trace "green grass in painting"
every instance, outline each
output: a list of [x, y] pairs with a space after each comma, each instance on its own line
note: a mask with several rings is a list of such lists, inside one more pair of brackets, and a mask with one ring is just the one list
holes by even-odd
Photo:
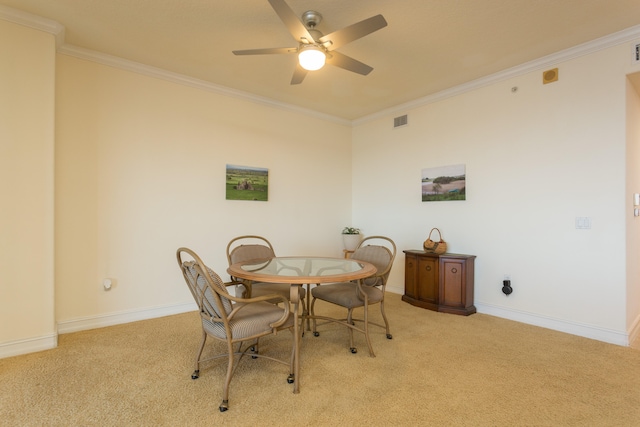
[[465, 193], [445, 193], [443, 194], [434, 194], [422, 195], [422, 201], [447, 201], [462, 200], [466, 200]]
[[[227, 170], [226, 185], [226, 200], [241, 200], [264, 201], [268, 201], [268, 174], [264, 172], [252, 170]], [[246, 181], [253, 189], [238, 189], [238, 184]]]

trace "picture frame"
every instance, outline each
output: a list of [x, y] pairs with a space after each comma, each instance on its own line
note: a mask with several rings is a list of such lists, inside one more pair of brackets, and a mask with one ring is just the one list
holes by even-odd
[[424, 168], [423, 167], [421, 177], [421, 194], [423, 202], [440, 201], [455, 201], [466, 200], [466, 165], [462, 164]]
[[226, 178], [225, 182], [226, 192], [226, 200], [268, 201], [269, 173], [268, 168], [226, 164]]

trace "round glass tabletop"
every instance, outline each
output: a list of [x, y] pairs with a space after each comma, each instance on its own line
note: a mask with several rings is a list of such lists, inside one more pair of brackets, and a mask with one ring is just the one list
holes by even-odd
[[276, 257], [269, 259], [247, 261], [232, 265], [228, 270], [229, 274], [235, 277], [256, 281], [299, 284], [332, 282], [354, 280], [370, 276], [376, 272], [375, 266], [366, 262], [348, 259], [338, 258], [308, 257]]

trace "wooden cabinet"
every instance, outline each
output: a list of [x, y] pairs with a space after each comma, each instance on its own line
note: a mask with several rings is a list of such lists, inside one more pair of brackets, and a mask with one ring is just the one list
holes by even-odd
[[438, 255], [425, 252], [421, 250], [405, 250], [405, 292], [402, 299], [410, 304], [435, 311], [464, 315], [469, 315], [476, 312], [473, 299], [474, 279], [474, 255], [453, 254], [449, 253]]

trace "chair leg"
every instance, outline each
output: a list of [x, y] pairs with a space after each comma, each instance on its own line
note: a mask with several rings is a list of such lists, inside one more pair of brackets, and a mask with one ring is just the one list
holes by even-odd
[[384, 301], [383, 299], [380, 303], [381, 312], [383, 319], [385, 323], [386, 331], [386, 335], [387, 339], [391, 339], [393, 338], [390, 332], [389, 322], [388, 321], [385, 313], [384, 306]]
[[313, 323], [312, 331], [314, 336], [317, 337], [319, 336], [319, 332], [316, 331], [317, 325], [315, 315], [314, 307], [315, 307], [316, 298], [314, 297], [311, 302], [310, 311], [310, 315], [312, 319], [312, 325]]
[[369, 351], [371, 357], [375, 357], [375, 355], [372, 346], [369, 334], [368, 313], [368, 305], [365, 299], [364, 310], [364, 325], [365, 335]]
[[223, 412], [229, 409], [228, 403], [229, 393], [229, 387], [234, 370], [234, 361], [235, 359], [233, 349], [233, 345], [230, 343], [228, 343], [228, 362], [227, 373], [225, 381], [223, 388], [223, 399], [221, 404], [219, 407], [220, 412]]
[[[255, 354], [259, 354], [259, 339], [256, 339], [255, 344], [249, 349]], [[252, 358], [255, 359], [258, 357], [252, 354]]]
[[[348, 329], [350, 342], [350, 349], [351, 353], [357, 353], [357, 349], [354, 344], [354, 341], [353, 330], [350, 326]], [[353, 308], [349, 308], [346, 322], [350, 325], [354, 325], [353, 318]]]
[[301, 327], [302, 325], [302, 334], [304, 337], [304, 330], [305, 332], [304, 323], [304, 319], [306, 319], [306, 330], [311, 330], [309, 315], [310, 311], [309, 312], [310, 292], [310, 284], [307, 284], [306, 294], [305, 297], [300, 299], [300, 305], [301, 303], [303, 313], [302, 314], [303, 321]]
[[293, 342], [290, 361], [290, 373], [287, 379], [288, 384], [293, 384], [295, 379], [294, 368], [295, 360], [295, 333], [293, 329], [291, 329], [292, 336], [293, 335], [294, 335], [292, 338]]
[[202, 339], [200, 347], [198, 352], [196, 356], [194, 373], [192, 373], [191, 378], [195, 380], [195, 379], [199, 378], [199, 368], [200, 358], [202, 354], [205, 344], [207, 337], [207, 335], [203, 328], [202, 335]]

